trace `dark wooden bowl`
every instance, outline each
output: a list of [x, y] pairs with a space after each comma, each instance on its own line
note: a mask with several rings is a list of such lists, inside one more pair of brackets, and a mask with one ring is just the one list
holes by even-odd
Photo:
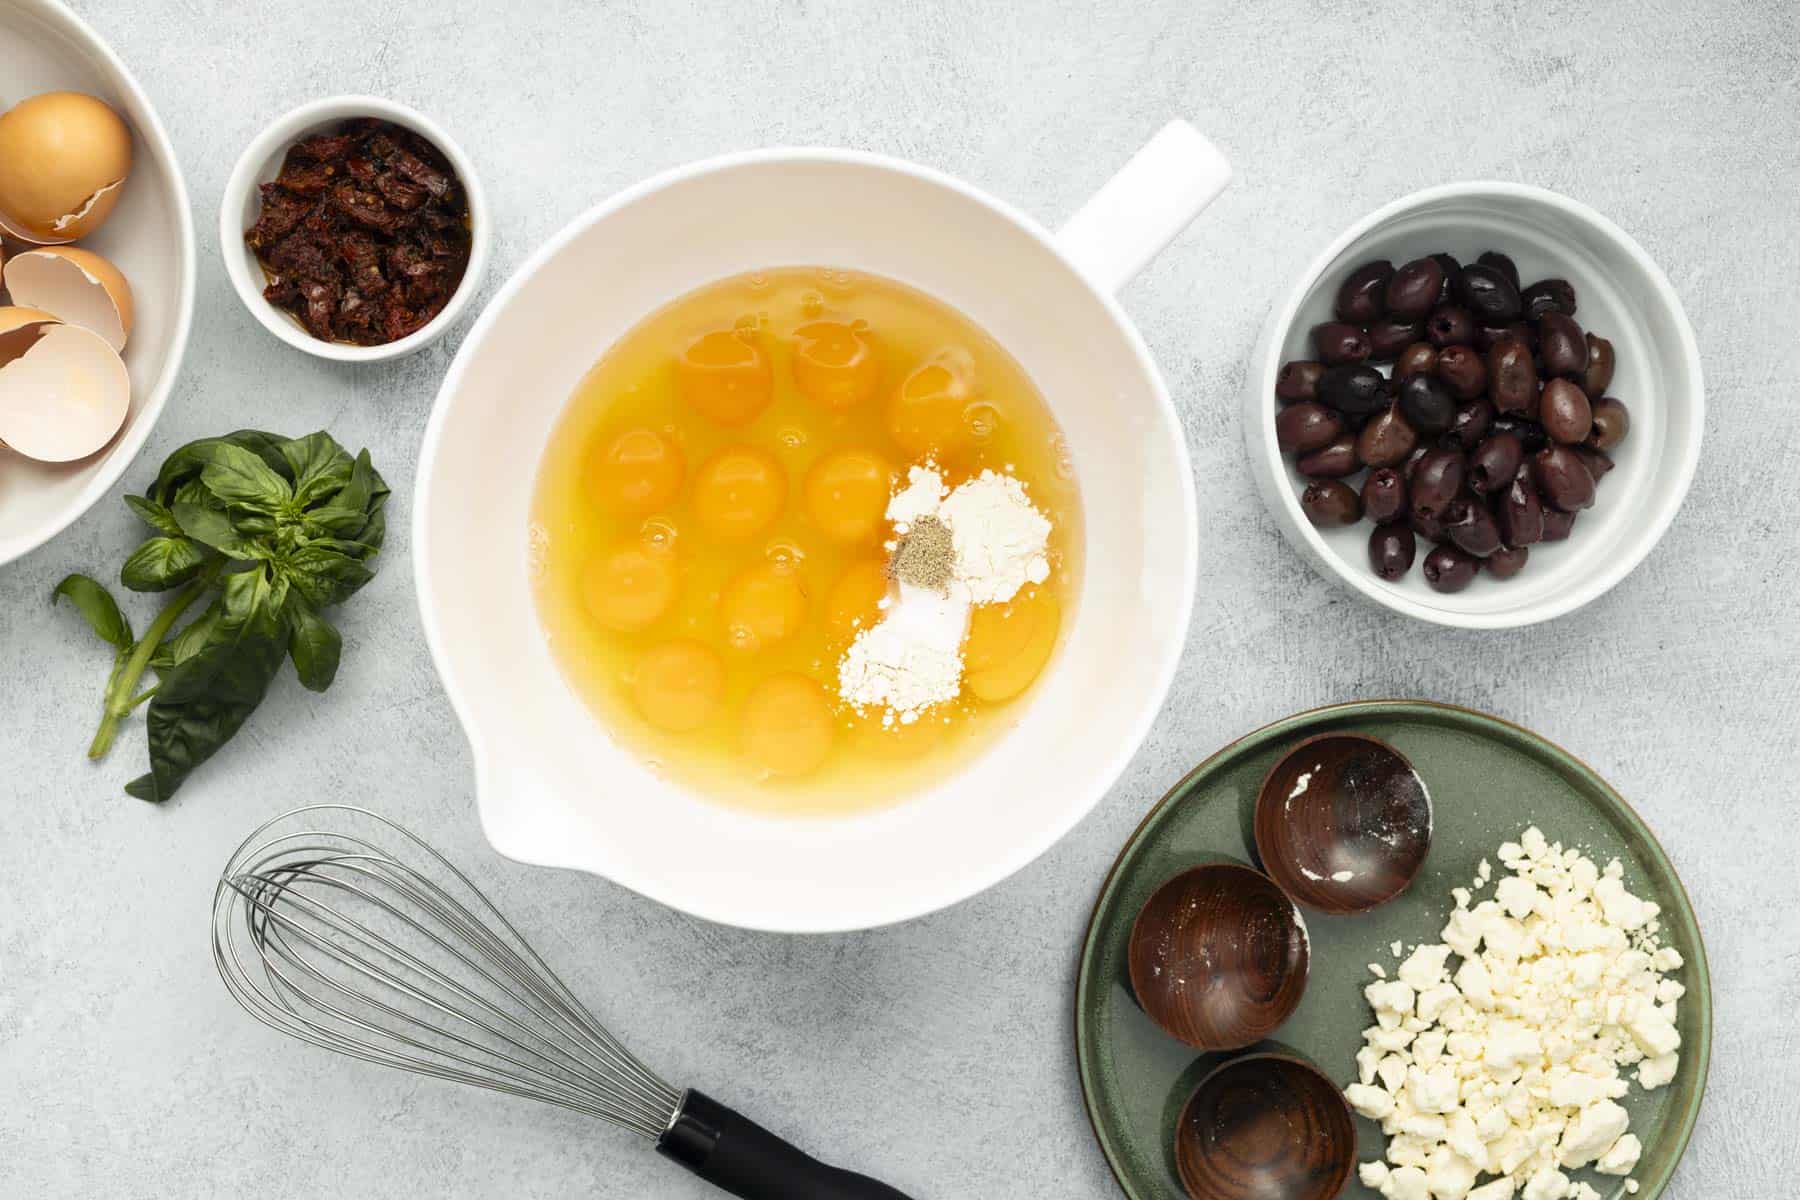
[[1263, 869], [1296, 901], [1327, 913], [1346, 914], [1367, 911], [1401, 894], [1418, 874], [1429, 850], [1432, 830], [1432, 805], [1424, 782], [1406, 758], [1381, 740], [1357, 734], [1327, 733], [1300, 742], [1270, 769], [1258, 792], [1254, 821], [1254, 838]]
[[1236, 863], [1215, 863], [1189, 869], [1163, 884], [1141, 908], [1131, 934], [1128, 951], [1131, 986], [1141, 1008], [1162, 1029], [1187, 1044], [1207, 1051], [1245, 1048], [1269, 1035], [1295, 1011], [1305, 988], [1310, 944], [1297, 907], [1266, 875]]
[[1184, 1108], [1176, 1128], [1175, 1158], [1187, 1194], [1195, 1200], [1329, 1200], [1342, 1190], [1356, 1161], [1357, 1141], [1350, 1108], [1334, 1083], [1308, 1062], [1284, 1054], [1262, 1053], [1243, 1056], [1216, 1068], [1202, 1080]]

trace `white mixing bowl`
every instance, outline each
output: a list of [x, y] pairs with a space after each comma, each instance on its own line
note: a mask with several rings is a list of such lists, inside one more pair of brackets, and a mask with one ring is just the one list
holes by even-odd
[[[1156, 365], [1112, 294], [1228, 182], [1225, 160], [1188, 125], [1167, 127], [1056, 236], [1015, 210], [945, 175], [894, 159], [837, 150], [773, 150], [718, 158], [653, 178], [589, 212], [533, 256], [499, 293], [458, 351], [427, 428], [418, 476], [414, 554], [425, 631], [447, 691], [472, 743], [481, 820], [494, 847], [517, 860], [590, 870], [674, 907], [723, 923], [792, 933], [865, 928], [915, 917], [974, 895], [1030, 862], [1076, 824], [1108, 791], [1148, 731], [1169, 687], [1190, 621], [1198, 550], [1196, 506], [1183, 433]], [[1005, 345], [1038, 382], [1067, 435], [1085, 504], [1085, 579], [1065, 643], [1010, 733], [952, 779], [887, 810], [834, 819], [777, 818], [720, 806], [661, 779], [610, 736], [563, 681], [537, 621], [528, 572], [528, 508], [546, 440], [578, 381], [612, 342], [657, 307], [711, 280], [776, 265], [837, 265], [900, 279], [961, 309]]]
[[114, 261], [130, 282], [135, 298], [136, 324], [123, 356], [132, 380], [131, 406], [125, 428], [97, 454], [70, 464], [38, 463], [0, 448], [0, 567], [22, 556], [65, 529], [113, 487], [148, 439], [179, 373], [195, 303], [195, 238], [186, 189], [171, 144], [149, 100], [120, 59], [88, 25], [55, 0], [8, 0], [0, 5], [0, 112], [23, 99], [48, 91], [69, 90], [95, 95], [111, 104], [133, 129], [133, 173], [112, 216], [99, 231], [79, 243]]

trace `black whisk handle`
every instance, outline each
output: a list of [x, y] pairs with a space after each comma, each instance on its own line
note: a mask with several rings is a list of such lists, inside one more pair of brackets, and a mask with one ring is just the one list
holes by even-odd
[[684, 1166], [703, 1179], [744, 1200], [909, 1200], [904, 1194], [880, 1182], [824, 1164], [726, 1106], [697, 1091], [688, 1090], [672, 1124], [656, 1143], [658, 1152]]

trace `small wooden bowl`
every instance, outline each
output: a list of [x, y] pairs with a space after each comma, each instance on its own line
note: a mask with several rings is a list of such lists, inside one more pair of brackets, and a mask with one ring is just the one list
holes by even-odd
[[1398, 896], [1410, 885], [1425, 861], [1432, 835], [1432, 802], [1422, 779], [1404, 756], [1381, 740], [1359, 734], [1327, 733], [1300, 742], [1270, 769], [1259, 789], [1254, 818], [1254, 838], [1263, 869], [1299, 903], [1332, 914], [1362, 913]]
[[1357, 1140], [1349, 1106], [1333, 1082], [1309, 1063], [1282, 1053], [1244, 1055], [1217, 1068], [1201, 1080], [1178, 1120], [1174, 1148], [1178, 1171], [1189, 1196], [1196, 1200], [1329, 1200], [1342, 1190], [1356, 1161]]
[[1200, 1050], [1242, 1049], [1268, 1036], [1295, 1011], [1305, 987], [1311, 951], [1299, 910], [1271, 879], [1247, 866], [1225, 862], [1194, 867], [1165, 882], [1145, 903], [1133, 926], [1128, 951], [1131, 986], [1141, 1008], [1166, 1033]]

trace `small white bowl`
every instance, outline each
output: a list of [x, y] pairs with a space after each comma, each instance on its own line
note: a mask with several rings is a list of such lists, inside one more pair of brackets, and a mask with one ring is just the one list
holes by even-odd
[[[1313, 261], [1268, 319], [1247, 375], [1244, 427], [1252, 468], [1266, 503], [1288, 539], [1319, 568], [1374, 603], [1425, 621], [1456, 628], [1493, 629], [1524, 626], [1568, 614], [1605, 593], [1643, 561], [1671, 523], [1688, 490], [1698, 460], [1704, 420], [1703, 382], [1696, 340], [1672, 285], [1637, 242], [1587, 205], [1541, 188], [1502, 182], [1466, 182], [1429, 188], [1394, 201], [1358, 221]], [[1328, 320], [1343, 276], [1365, 260], [1385, 258], [1396, 264], [1442, 250], [1467, 263], [1489, 248], [1512, 256], [1526, 284], [1545, 277], [1566, 277], [1577, 289], [1579, 325], [1613, 342], [1618, 366], [1610, 393], [1625, 401], [1633, 418], [1630, 434], [1612, 454], [1617, 464], [1566, 542], [1534, 544], [1525, 570], [1508, 582], [1481, 575], [1460, 594], [1431, 591], [1416, 564], [1403, 580], [1389, 584], [1373, 574], [1366, 557], [1370, 523], [1326, 531], [1311, 525], [1298, 502], [1306, 483], [1279, 449], [1274, 434], [1276, 376], [1285, 361], [1314, 358], [1308, 335], [1314, 324]]]
[[[491, 219], [482, 185], [471, 160], [440, 126], [407, 106], [373, 96], [345, 95], [318, 100], [292, 110], [265, 128], [243, 152], [225, 186], [220, 211], [220, 246], [226, 269], [240, 300], [267, 330], [288, 344], [315, 357], [350, 363], [380, 362], [407, 356], [435, 343], [466, 310], [479, 289], [489, 261], [492, 241]], [[334, 129], [340, 122], [361, 117], [380, 119], [407, 128], [436, 146], [451, 163], [467, 194], [470, 212], [471, 252], [465, 275], [445, 308], [431, 322], [403, 339], [375, 347], [324, 341], [311, 335], [295, 317], [264, 299], [265, 272], [243, 237], [261, 213], [259, 185], [276, 179], [289, 148], [303, 138]]]

